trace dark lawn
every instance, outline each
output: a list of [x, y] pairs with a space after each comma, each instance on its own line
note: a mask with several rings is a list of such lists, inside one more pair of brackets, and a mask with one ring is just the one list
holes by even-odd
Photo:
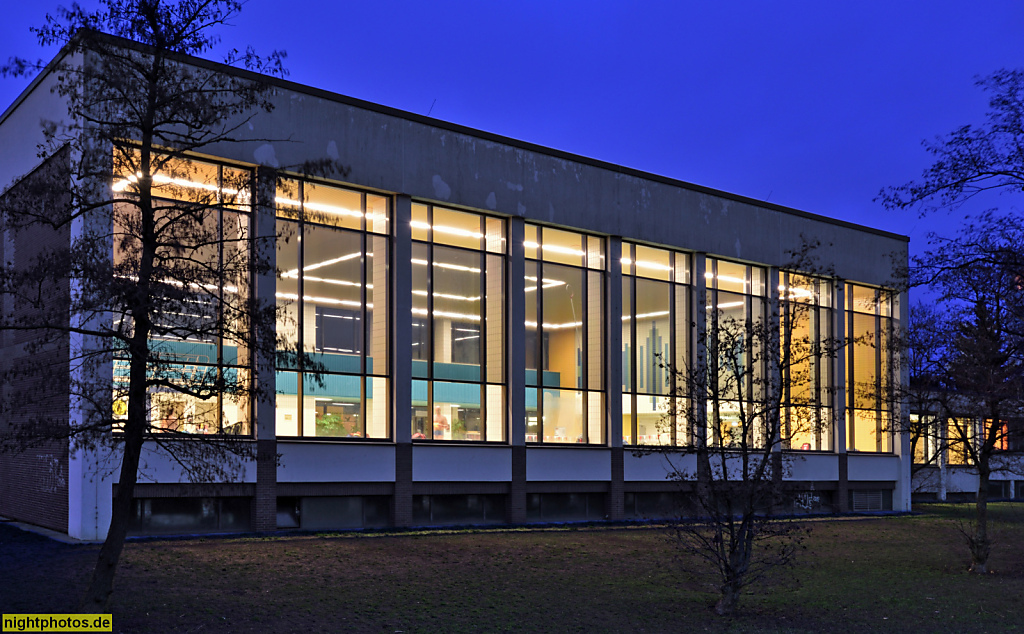
[[[965, 573], [969, 561], [951, 518], [963, 508], [922, 506], [923, 515], [814, 521], [808, 548], [792, 571], [755, 589], [743, 599], [737, 616], [719, 619], [707, 608], [714, 600], [709, 576], [683, 572], [660, 528], [587, 528], [532, 531], [450, 532], [134, 541], [125, 548], [113, 608], [115, 631], [134, 632], [438, 632], [576, 632], [795, 631], [1002, 632], [1024, 629], [1024, 506], [1001, 504], [994, 508], [996, 546], [992, 561], [993, 574], [981, 577]], [[98, 546], [68, 546], [0, 524], [0, 606], [3, 612], [71, 613], [93, 565]]]

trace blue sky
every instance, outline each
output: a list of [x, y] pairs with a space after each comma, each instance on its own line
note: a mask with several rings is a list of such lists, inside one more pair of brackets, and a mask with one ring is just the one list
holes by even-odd
[[[450, 0], [360, 3], [250, 0], [232, 28], [223, 29], [223, 48], [252, 45], [261, 51], [285, 49], [293, 81], [590, 157], [911, 236], [913, 251], [919, 251], [929, 230], [951, 231], [956, 217], [920, 219], [913, 213], [890, 213], [872, 200], [881, 187], [914, 179], [929, 162], [919, 142], [983, 118], [986, 101], [973, 79], [1001, 68], [1024, 67], [1024, 4], [1018, 1], [962, 2], [584, 2], [566, 1], [474, 2]], [[49, 58], [55, 51], [39, 49], [28, 29], [57, 7], [18, 2], [5, 8], [0, 30], [0, 60], [14, 55]], [[0, 77], [0, 108], [6, 108], [28, 81]], [[1021, 211], [1024, 202], [1019, 195], [996, 198], [992, 204]]]

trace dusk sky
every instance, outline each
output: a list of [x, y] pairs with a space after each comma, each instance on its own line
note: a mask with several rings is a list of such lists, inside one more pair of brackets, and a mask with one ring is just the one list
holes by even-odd
[[[964, 124], [981, 122], [987, 101], [973, 79], [998, 69], [1024, 67], [1024, 4], [1018, 0], [982, 2], [567, 2], [331, 2], [251, 0], [232, 28], [222, 29], [223, 48], [252, 45], [262, 52], [285, 49], [293, 81], [447, 121], [791, 207], [908, 235], [918, 253], [930, 228], [956, 226], [953, 217], [920, 220], [914, 213], [890, 213], [873, 201], [880, 188], [917, 177], [930, 160], [919, 143]], [[28, 29], [58, 5], [10, 3], [0, 24], [0, 60], [14, 55], [49, 58], [56, 51], [40, 49]], [[27, 80], [0, 78], [0, 109], [6, 108], [27, 84]], [[1023, 211], [1024, 201], [1019, 194], [995, 199], [1005, 210]]]

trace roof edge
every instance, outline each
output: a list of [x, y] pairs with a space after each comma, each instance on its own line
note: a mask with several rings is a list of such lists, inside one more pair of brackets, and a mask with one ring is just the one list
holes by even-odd
[[[910, 237], [880, 229], [745, 196], [557, 149], [402, 110], [285, 79], [265, 75], [212, 60], [171, 52], [169, 58], [213, 71], [232, 73], [242, 77], [286, 90], [296, 92], [430, 126], [594, 167], [608, 171], [660, 183], [726, 199], [736, 202], [865, 232], [908, 243]], [[77, 34], [39, 74], [13, 103], [0, 116], [0, 126], [11, 114], [74, 47], [82, 45]], [[89, 32], [91, 36], [106, 40], [111, 43], [145, 52], [152, 49], [148, 45], [105, 33]]]

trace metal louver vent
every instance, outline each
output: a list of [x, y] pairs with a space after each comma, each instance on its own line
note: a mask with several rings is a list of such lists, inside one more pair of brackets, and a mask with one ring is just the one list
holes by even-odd
[[879, 511], [883, 510], [882, 499], [882, 490], [872, 490], [870, 491], [852, 491], [852, 507], [854, 512], [873, 511]]

